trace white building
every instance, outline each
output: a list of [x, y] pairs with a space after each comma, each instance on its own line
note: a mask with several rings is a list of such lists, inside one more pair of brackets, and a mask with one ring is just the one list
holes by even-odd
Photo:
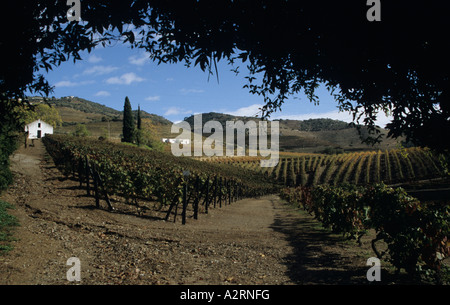
[[31, 139], [41, 138], [45, 136], [45, 134], [53, 134], [53, 126], [39, 119], [35, 121], [30, 123], [25, 126], [25, 132], [28, 132], [28, 138]]
[[162, 138], [162, 142], [167, 143], [176, 144], [174, 143], [184, 144], [188, 145], [190, 142], [190, 140], [188, 139], [176, 139], [166, 138]]

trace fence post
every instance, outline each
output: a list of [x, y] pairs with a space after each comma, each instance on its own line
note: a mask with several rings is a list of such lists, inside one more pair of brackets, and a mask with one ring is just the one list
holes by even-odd
[[214, 203], [214, 208], [216, 208], [216, 203], [217, 199], [216, 198], [217, 182], [217, 176], [215, 176], [213, 184], [214, 189], [213, 193]]
[[221, 209], [222, 205], [222, 196], [223, 198], [222, 189], [222, 178], [221, 176], [219, 180], [219, 184], [218, 187], [219, 185], [218, 191], [219, 189], [219, 206]]
[[225, 194], [223, 195], [224, 197], [224, 205], [225, 207], [228, 201], [228, 180], [226, 179], [224, 179], [224, 183], [223, 186], [225, 190]]
[[200, 180], [199, 176], [197, 176], [195, 184], [196, 193], [196, 197], [195, 197], [193, 205], [194, 211], [194, 216], [193, 214], [194, 219], [198, 219], [198, 205], [202, 192], [201, 194], [200, 185]]
[[78, 171], [79, 185], [80, 189], [82, 186], [83, 179], [82, 174], [84, 168], [83, 167], [83, 162], [81, 158], [79, 158], [78, 161]]
[[89, 172], [90, 174], [90, 169], [89, 162], [87, 156], [85, 156], [85, 172], [87, 187], [86, 185], [87, 193], [88, 197], [90, 194], [90, 177]]
[[227, 181], [228, 197], [228, 203], [230, 206], [231, 202], [231, 197], [232, 199], [231, 192], [231, 180], [229, 180]]
[[209, 198], [209, 176], [206, 181], [206, 191], [205, 208], [205, 213], [208, 214]]
[[94, 170], [90, 169], [91, 170], [94, 184], [94, 191], [96, 204], [96, 208], [98, 208], [100, 207], [99, 200], [99, 193], [98, 189], [99, 183], [97, 176], [98, 175], [95, 175], [96, 172], [94, 168]]
[[187, 199], [187, 184], [185, 181], [183, 188], [183, 201], [182, 218], [182, 224], [184, 225], [186, 222], [186, 217]]

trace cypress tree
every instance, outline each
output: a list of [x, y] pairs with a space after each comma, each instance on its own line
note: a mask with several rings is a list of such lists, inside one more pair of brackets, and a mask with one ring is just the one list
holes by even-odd
[[141, 130], [142, 125], [140, 124], [142, 124], [141, 119], [140, 105], [138, 105], [137, 120], [137, 129], [140, 130]]
[[141, 131], [142, 125], [141, 118], [140, 105], [138, 105], [137, 120], [136, 140], [136, 141], [139, 146], [140, 146], [142, 141], [142, 129]]
[[131, 143], [133, 142], [134, 130], [135, 129], [133, 117], [132, 112], [131, 104], [128, 97], [127, 98], [126, 96], [124, 105], [123, 122], [123, 136], [122, 141]]

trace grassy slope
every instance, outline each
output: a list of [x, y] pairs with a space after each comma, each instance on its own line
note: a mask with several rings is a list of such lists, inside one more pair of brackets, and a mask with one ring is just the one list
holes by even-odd
[[[395, 149], [400, 141], [392, 139], [384, 139], [382, 143], [373, 147], [362, 143], [358, 132], [353, 128], [347, 128], [345, 122], [322, 119], [301, 121], [291, 120], [280, 120], [280, 152], [294, 152], [311, 153], [320, 152], [327, 148], [334, 148], [338, 147], [348, 151], [375, 150]], [[63, 120], [63, 126], [55, 128], [55, 133], [72, 133], [77, 123], [85, 123], [92, 136], [97, 137], [107, 134], [112, 139], [120, 139], [122, 131], [122, 112], [88, 100], [76, 97], [72, 98], [49, 99], [48, 103], [57, 107]], [[142, 112], [142, 117], [151, 120], [156, 138], [174, 138], [178, 135], [171, 133], [172, 122], [160, 116]], [[210, 120], [217, 120], [223, 124], [227, 121], [234, 120], [260, 120], [255, 118], [245, 117], [238, 117], [217, 113], [204, 113], [203, 118], [203, 123]], [[186, 118], [188, 122], [193, 123], [193, 117]], [[36, 98], [33, 102], [39, 102]], [[329, 130], [335, 128], [337, 130]]]

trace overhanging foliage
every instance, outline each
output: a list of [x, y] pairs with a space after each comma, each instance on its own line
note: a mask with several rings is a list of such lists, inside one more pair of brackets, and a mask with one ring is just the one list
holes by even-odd
[[263, 109], [264, 117], [280, 109], [286, 98], [304, 91], [313, 103], [318, 101], [314, 91], [321, 82], [332, 91], [339, 107], [354, 112], [355, 121], [372, 127], [376, 139], [375, 118], [380, 111], [389, 112], [394, 118], [390, 126], [390, 135], [395, 137], [404, 134], [418, 144], [440, 149], [449, 149], [449, 141], [442, 141], [441, 135], [450, 131], [449, 112], [449, 45], [442, 33], [449, 28], [450, 20], [447, 16], [450, 4], [443, 1], [382, 1], [380, 21], [369, 22], [365, 15], [370, 8], [365, 1], [331, 1], [326, 3], [315, 1], [241, 1], [221, 0], [209, 1], [131, 0], [115, 1], [99, 0], [81, 0], [81, 22], [67, 22], [66, 15], [68, 8], [65, 1], [7, 1], [1, 11], [9, 17], [1, 19], [10, 24], [11, 17], [16, 17], [14, 26], [3, 26], [1, 49], [10, 51], [2, 59], [2, 72], [0, 76], [0, 91], [9, 97], [22, 94], [26, 88], [47, 94], [51, 88], [37, 72], [38, 68], [50, 69], [71, 57], [77, 61], [81, 50], [90, 50], [97, 44], [121, 41], [148, 51], [154, 61], [167, 63], [183, 62], [200, 66], [203, 70], [216, 73], [216, 61], [225, 60], [236, 65], [241, 64], [249, 65], [246, 85], [251, 93], [262, 95], [265, 103]]

